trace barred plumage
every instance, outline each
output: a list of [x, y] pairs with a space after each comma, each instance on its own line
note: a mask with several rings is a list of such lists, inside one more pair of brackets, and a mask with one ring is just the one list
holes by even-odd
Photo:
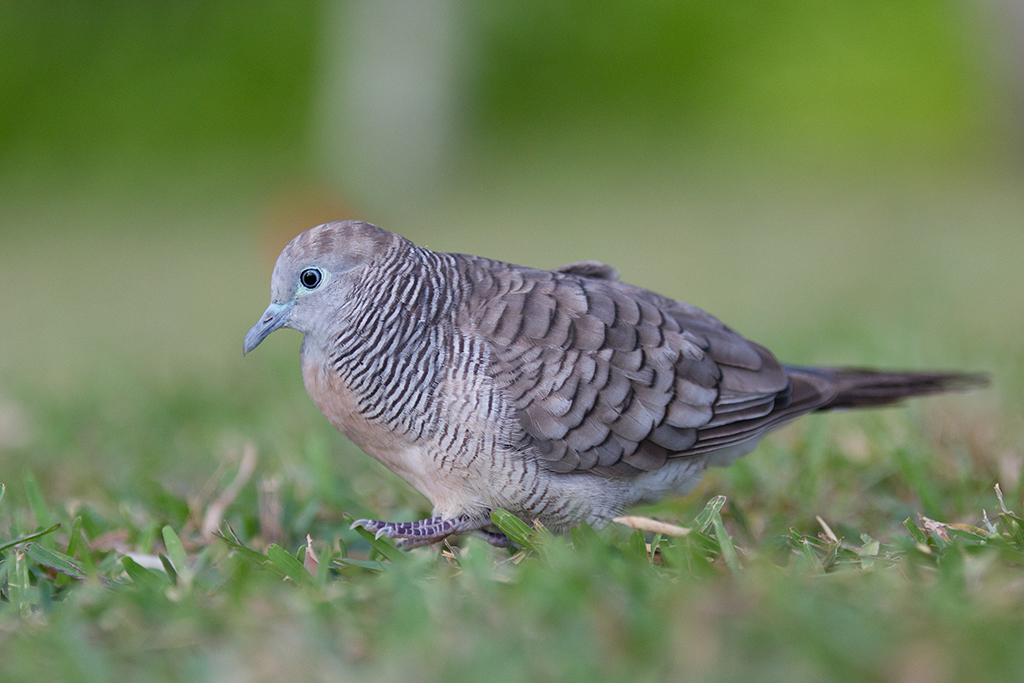
[[766, 348], [743, 338], [710, 315], [694, 307], [619, 281], [613, 267], [585, 261], [546, 272], [468, 255], [435, 253], [367, 223], [347, 221], [318, 226], [295, 238], [280, 255], [272, 277], [272, 305], [245, 338], [246, 353], [282, 325], [303, 331], [302, 366], [307, 391], [325, 416], [350, 439], [424, 493], [433, 502], [435, 518], [415, 523], [393, 524], [360, 520], [365, 527], [418, 546], [451, 534], [479, 530], [498, 545], [508, 539], [486, 528], [491, 510], [500, 507], [558, 530], [583, 521], [598, 525], [630, 506], [689, 488], [707, 465], [724, 465], [754, 448], [764, 433], [809, 411], [890, 404], [909, 396], [977, 386], [985, 379], [976, 375], [785, 367]]

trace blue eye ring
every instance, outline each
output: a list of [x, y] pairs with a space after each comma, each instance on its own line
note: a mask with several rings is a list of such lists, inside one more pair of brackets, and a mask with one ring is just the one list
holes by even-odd
[[306, 290], [313, 290], [320, 286], [323, 280], [323, 273], [319, 268], [311, 267], [303, 270], [299, 276], [299, 282]]

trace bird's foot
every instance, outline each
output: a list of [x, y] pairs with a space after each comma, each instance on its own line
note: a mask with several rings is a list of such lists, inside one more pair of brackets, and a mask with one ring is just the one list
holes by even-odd
[[503, 548], [509, 547], [510, 543], [510, 539], [505, 534], [498, 531], [492, 531], [481, 528], [476, 530], [476, 532], [494, 547]]
[[396, 545], [404, 550], [442, 541], [449, 535], [478, 530], [493, 546], [506, 547], [509, 539], [502, 534], [485, 530], [481, 528], [490, 523], [489, 519], [463, 515], [453, 518], [434, 517], [413, 522], [384, 522], [375, 520], [361, 519], [354, 522], [352, 528], [361, 527], [375, 534], [376, 538], [383, 536], [397, 541]]

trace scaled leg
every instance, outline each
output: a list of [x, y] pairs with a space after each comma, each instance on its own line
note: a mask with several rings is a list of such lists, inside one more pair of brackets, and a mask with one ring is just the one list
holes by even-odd
[[413, 522], [384, 522], [375, 520], [361, 519], [354, 522], [352, 528], [360, 526], [373, 533], [378, 539], [382, 536], [396, 540], [400, 548], [407, 549], [438, 542], [450, 535], [478, 530], [490, 523], [488, 519], [484, 519], [463, 515], [453, 518], [434, 517]]

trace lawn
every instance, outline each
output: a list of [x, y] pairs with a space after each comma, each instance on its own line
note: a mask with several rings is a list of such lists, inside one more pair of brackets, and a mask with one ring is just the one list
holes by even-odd
[[1024, 336], [1024, 200], [1018, 181], [985, 177], [880, 180], [725, 178], [700, 172], [636, 173], [626, 169], [535, 169], [469, 174], [450, 193], [415, 206], [377, 207], [357, 214], [436, 249], [474, 253], [542, 267], [589, 258], [615, 263], [625, 279], [706, 308], [791, 363], [979, 370], [992, 373], [989, 390], [916, 401], [900, 409], [807, 417], [764, 441], [759, 449], [728, 469], [714, 470], [693, 494], [635, 512], [680, 527], [679, 536], [637, 532], [623, 525], [556, 536], [499, 518], [521, 545], [507, 552], [474, 539], [405, 553], [348, 529], [351, 517], [415, 519], [429, 511], [424, 499], [333, 431], [304, 394], [298, 366], [298, 334], [279, 332], [243, 360], [241, 338], [266, 305], [273, 258], [304, 220], [350, 217], [321, 190], [215, 197], [198, 189], [111, 195], [3, 191], [0, 216], [0, 680], [390, 680], [1003, 681], [1024, 679], [1024, 377], [1020, 341]]

